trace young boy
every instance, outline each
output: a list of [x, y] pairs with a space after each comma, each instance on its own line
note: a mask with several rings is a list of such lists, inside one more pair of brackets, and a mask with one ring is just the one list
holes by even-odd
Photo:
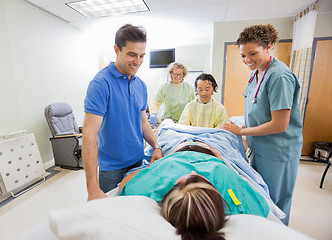
[[227, 113], [225, 107], [220, 103], [212, 99], [213, 92], [217, 90], [218, 86], [214, 78], [211, 74], [201, 74], [196, 78], [195, 83], [195, 89], [200, 97], [188, 103], [183, 111], [178, 123], [184, 125], [204, 127], [215, 128], [219, 128], [223, 124], [228, 121]]

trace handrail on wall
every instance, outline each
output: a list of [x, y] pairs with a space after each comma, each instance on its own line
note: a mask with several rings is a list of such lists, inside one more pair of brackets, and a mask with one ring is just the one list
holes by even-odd
[[2, 141], [12, 138], [22, 135], [25, 135], [27, 131], [28, 130], [21, 130], [19, 131], [14, 132], [4, 135], [0, 135], [0, 141]]

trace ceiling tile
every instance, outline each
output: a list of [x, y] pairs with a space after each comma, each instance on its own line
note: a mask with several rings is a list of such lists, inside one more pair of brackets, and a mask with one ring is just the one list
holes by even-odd
[[[268, 18], [291, 17], [296, 15], [305, 8], [317, 0], [229, 0], [179, 0], [175, 1], [159, 0], [144, 0], [151, 11], [149, 15], [166, 19], [178, 20], [188, 22], [201, 22], [228, 21], [256, 19]], [[86, 22], [95, 23], [105, 19], [105, 17], [96, 19], [88, 19], [83, 16], [74, 10], [65, 5], [64, 3], [77, 0], [24, 0], [22, 1], [30, 2], [38, 7], [47, 11], [50, 13], [59, 17], [70, 23]], [[332, 12], [332, 0], [319, 0], [319, 12]], [[145, 13], [136, 13], [124, 15], [126, 17], [149, 16]]]
[[64, 4], [57, 4], [59, 5], [54, 5], [47, 7], [45, 7], [45, 10], [59, 17], [68, 22], [73, 22], [83, 20], [87, 19], [86, 18], [86, 17], [77, 12], [68, 6]]

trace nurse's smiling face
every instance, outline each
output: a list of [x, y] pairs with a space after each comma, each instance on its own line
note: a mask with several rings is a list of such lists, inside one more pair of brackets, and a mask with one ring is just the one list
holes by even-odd
[[264, 48], [258, 44], [253, 42], [248, 42], [250, 43], [242, 44], [240, 46], [240, 53], [242, 61], [248, 66], [251, 71], [258, 69], [260, 73], [264, 71], [269, 61], [270, 57], [271, 44], [270, 44], [265, 48]]

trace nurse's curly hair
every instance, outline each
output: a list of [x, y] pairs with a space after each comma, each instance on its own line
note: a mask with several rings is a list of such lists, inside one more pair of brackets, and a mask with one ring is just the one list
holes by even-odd
[[226, 201], [222, 197], [212, 184], [200, 175], [189, 175], [186, 181], [183, 181], [176, 184], [164, 197], [161, 204], [161, 213], [164, 218], [175, 227], [182, 240], [225, 240], [224, 233], [219, 231], [225, 226], [226, 220], [225, 208], [229, 207]]
[[263, 25], [255, 25], [247, 27], [239, 34], [239, 37], [236, 42], [237, 45], [240, 45], [252, 42], [256, 43], [264, 48], [266, 48], [270, 42], [272, 47], [276, 42], [277, 44], [279, 40], [278, 33], [272, 24], [265, 24]]

